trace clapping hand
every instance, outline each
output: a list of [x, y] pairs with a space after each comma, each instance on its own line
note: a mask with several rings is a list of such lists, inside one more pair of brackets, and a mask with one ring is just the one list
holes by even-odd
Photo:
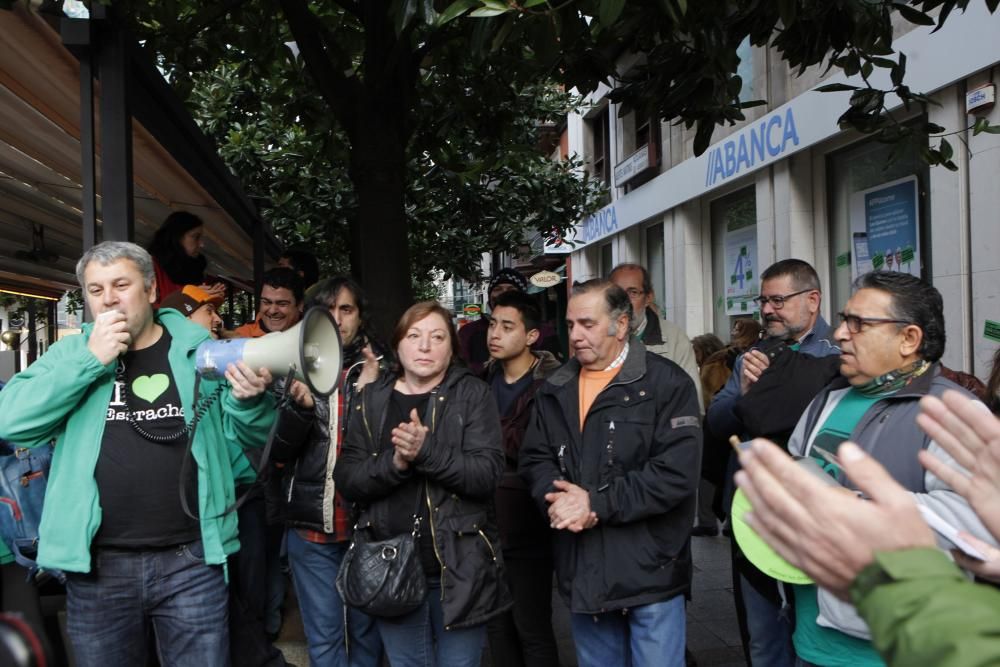
[[918, 425], [965, 470], [960, 470], [925, 450], [919, 452], [920, 461], [930, 471], [966, 499], [992, 535], [1000, 537], [1000, 423], [982, 403], [966, 397], [956, 391], [946, 391], [940, 399], [929, 395], [920, 400], [921, 413], [917, 418]]
[[768, 356], [758, 350], [750, 350], [744, 354], [743, 359], [740, 389], [741, 395], [745, 395], [753, 384], [757, 382], [769, 366], [770, 360]]
[[410, 415], [410, 421], [401, 423], [391, 431], [391, 439], [394, 446], [393, 462], [397, 469], [404, 470], [413, 462], [423, 445], [429, 429], [422, 424], [416, 409], [412, 409]]
[[315, 400], [310, 390], [306, 384], [298, 380], [293, 379], [288, 388], [289, 394], [296, 404], [307, 410], [311, 410], [315, 405]]
[[736, 474], [736, 482], [748, 497], [753, 510], [743, 518], [776, 552], [808, 575], [819, 585], [846, 601], [850, 585], [863, 568], [874, 561], [875, 551], [891, 551], [919, 547], [935, 547], [935, 540], [911, 494], [898, 484], [880, 464], [852, 443], [843, 443], [837, 452], [844, 472], [868, 498], [862, 499], [842, 488], [829, 486], [799, 465], [769, 440], [757, 439], [739, 455], [743, 469]]

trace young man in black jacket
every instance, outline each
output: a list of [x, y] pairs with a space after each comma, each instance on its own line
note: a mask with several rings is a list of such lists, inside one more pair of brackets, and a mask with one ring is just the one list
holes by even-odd
[[558, 664], [558, 651], [551, 624], [552, 574], [553, 570], [550, 533], [546, 517], [532, 501], [529, 489], [517, 473], [518, 454], [527, 426], [536, 391], [561, 363], [548, 351], [532, 351], [531, 346], [539, 337], [540, 310], [535, 300], [524, 292], [512, 291], [498, 296], [494, 304], [487, 339], [490, 358], [484, 369], [484, 379], [488, 382], [499, 409], [505, 458], [504, 474], [494, 497], [508, 584], [514, 597], [514, 608], [490, 621], [488, 628], [489, 643], [493, 664], [509, 667], [547, 667]]
[[318, 282], [312, 289], [306, 307], [327, 307], [337, 323], [343, 347], [343, 369], [340, 386], [328, 399], [313, 397], [304, 383], [294, 381], [291, 390], [296, 405], [283, 413], [275, 444], [275, 459], [285, 463], [284, 492], [288, 555], [313, 667], [378, 667], [381, 661], [382, 645], [372, 618], [351, 607], [347, 613], [335, 585], [340, 565], [351, 539], [350, 508], [335, 487], [333, 473], [348, 427], [355, 427], [350, 419], [359, 388], [377, 378], [384, 351], [366, 332], [367, 302], [360, 287], [350, 278], [336, 277]]
[[627, 293], [609, 281], [593, 280], [574, 287], [566, 315], [574, 358], [551, 376], [536, 394], [535, 408], [520, 452], [519, 467], [536, 501], [546, 509], [554, 537], [554, 556], [559, 590], [570, 609], [573, 635], [580, 667], [605, 667], [612, 665], [683, 667], [685, 631], [684, 593], [690, 589], [692, 569], [689, 535], [695, 512], [695, 492], [699, 476], [702, 439], [696, 388], [690, 377], [673, 362], [647, 351], [629, 332], [631, 305]]

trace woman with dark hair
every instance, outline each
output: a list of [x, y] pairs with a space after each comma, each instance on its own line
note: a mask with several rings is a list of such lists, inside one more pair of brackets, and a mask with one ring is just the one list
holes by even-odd
[[207, 265], [207, 258], [202, 254], [204, 246], [204, 223], [197, 215], [184, 211], [176, 211], [167, 217], [156, 232], [147, 249], [153, 258], [157, 289], [156, 306], [167, 296], [189, 284], [196, 285], [214, 297], [222, 297], [225, 293], [225, 287], [222, 283], [206, 284], [205, 270]]
[[725, 348], [725, 345], [719, 337], [712, 333], [706, 333], [695, 337], [691, 341], [695, 356], [696, 365], [700, 368], [706, 359], [716, 352]]
[[418, 609], [399, 617], [375, 619], [389, 660], [394, 667], [478, 667], [486, 635], [486, 622], [513, 605], [505, 585], [493, 496], [503, 470], [500, 419], [488, 385], [457, 364], [458, 344], [450, 313], [435, 301], [410, 306], [393, 331], [392, 346], [398, 358], [398, 372], [385, 374], [363, 389], [333, 477], [341, 494], [361, 508], [356, 530], [367, 530], [370, 540], [382, 540], [413, 531], [415, 520], [419, 523], [418, 556], [427, 580], [428, 594]]

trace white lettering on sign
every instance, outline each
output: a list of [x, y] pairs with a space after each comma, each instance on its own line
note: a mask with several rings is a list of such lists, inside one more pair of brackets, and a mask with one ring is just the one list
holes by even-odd
[[615, 185], [620, 187], [634, 177], [646, 170], [650, 166], [649, 153], [650, 153], [649, 146], [644, 146], [632, 154], [614, 168], [614, 177]]
[[769, 158], [778, 157], [790, 147], [797, 147], [800, 143], [792, 110], [789, 106], [783, 114], [777, 113], [762, 120], [748, 132], [742, 132], [737, 136], [724, 142], [710, 151], [706, 169], [705, 186], [716, 185], [753, 167]]
[[541, 288], [547, 288], [558, 284], [562, 281], [562, 277], [553, 271], [543, 270], [533, 275], [529, 280], [533, 286]]
[[588, 217], [584, 225], [584, 237], [586, 243], [602, 238], [611, 234], [618, 230], [618, 222], [614, 205], [612, 204], [604, 208]]

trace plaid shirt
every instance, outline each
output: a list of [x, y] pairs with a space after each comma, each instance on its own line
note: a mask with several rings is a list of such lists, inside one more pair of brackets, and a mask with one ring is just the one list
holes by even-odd
[[[350, 505], [343, 498], [339, 492], [335, 492], [334, 509], [334, 534], [306, 529], [297, 529], [299, 536], [306, 541], [314, 543], [330, 543], [348, 541], [351, 537], [350, 514]], [[330, 438], [336, 437], [336, 446], [338, 460], [340, 455], [344, 436], [343, 420], [345, 415], [344, 387], [346, 386], [348, 370], [344, 370], [341, 377], [340, 390], [331, 397], [331, 401], [336, 396], [336, 406], [330, 405], [332, 415], [336, 409], [336, 423], [338, 427], [335, 435], [331, 431]]]

